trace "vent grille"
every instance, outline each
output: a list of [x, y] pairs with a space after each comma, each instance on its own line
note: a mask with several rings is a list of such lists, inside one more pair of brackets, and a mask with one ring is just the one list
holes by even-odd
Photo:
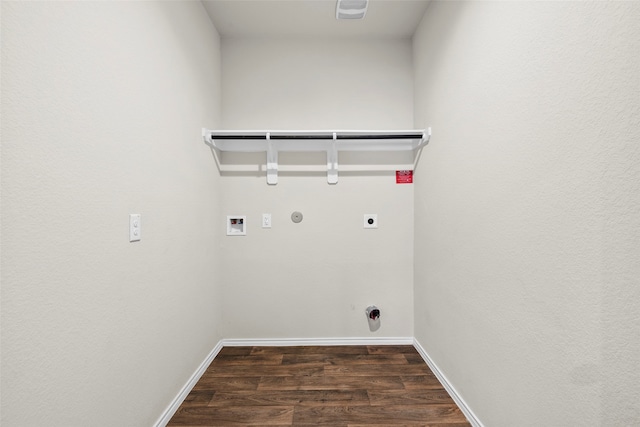
[[368, 0], [338, 0], [336, 10], [336, 19], [340, 20], [349, 19], [347, 20], [362, 19], [365, 17], [367, 10], [368, 4]]

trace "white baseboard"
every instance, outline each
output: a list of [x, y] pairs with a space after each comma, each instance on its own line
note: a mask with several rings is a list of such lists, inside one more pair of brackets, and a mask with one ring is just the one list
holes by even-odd
[[438, 367], [418, 341], [414, 339], [413, 344], [415, 348], [430, 368], [434, 374], [455, 402], [473, 427], [485, 427], [482, 423], [469, 407], [439, 368]]
[[353, 345], [413, 345], [414, 341], [413, 337], [385, 337], [377, 338], [358, 337], [354, 338], [295, 338], [273, 339], [226, 339], [222, 341], [224, 346], [310, 346], [330, 346]]
[[223, 347], [223, 341], [219, 341], [182, 388], [178, 394], [156, 422], [153, 427], [165, 427], [169, 422], [180, 406], [214, 359]]

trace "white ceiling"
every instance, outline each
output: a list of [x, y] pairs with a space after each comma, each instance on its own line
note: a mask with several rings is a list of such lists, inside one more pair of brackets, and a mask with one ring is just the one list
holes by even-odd
[[363, 20], [335, 20], [336, 0], [201, 0], [221, 37], [325, 37], [408, 38], [413, 35], [428, 5], [429, 0], [370, 0], [366, 16]]

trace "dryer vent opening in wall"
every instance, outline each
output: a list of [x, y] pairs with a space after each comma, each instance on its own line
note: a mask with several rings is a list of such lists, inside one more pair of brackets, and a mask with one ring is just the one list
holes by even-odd
[[377, 331], [380, 327], [380, 310], [374, 305], [370, 305], [372, 306], [367, 307], [365, 311], [367, 318], [370, 331], [373, 332]]

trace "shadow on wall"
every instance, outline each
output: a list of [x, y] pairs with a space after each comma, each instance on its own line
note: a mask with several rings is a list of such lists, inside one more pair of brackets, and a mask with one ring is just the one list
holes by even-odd
[[[434, 25], [431, 25], [429, 31], [438, 35], [438, 42], [431, 48], [429, 58], [429, 68], [439, 71], [438, 65], [445, 62], [444, 60], [451, 51], [450, 44], [459, 32], [464, 31], [460, 23], [463, 15], [476, 6], [468, 3], [463, 7], [453, 7], [447, 8], [440, 13], [444, 15], [445, 19], [438, 20]], [[427, 81], [414, 74], [414, 89], [418, 93], [426, 94], [431, 92], [430, 86], [439, 80], [431, 78]], [[416, 33], [412, 39], [414, 63], [415, 68], [416, 49], [421, 47], [416, 42]], [[420, 117], [416, 115], [414, 126], [423, 127], [430, 125], [430, 123], [421, 122]], [[423, 21], [428, 16], [436, 1], [429, 4], [423, 17]], [[414, 69], [414, 73], [419, 73], [420, 69]], [[417, 88], [418, 84], [426, 86]]]

